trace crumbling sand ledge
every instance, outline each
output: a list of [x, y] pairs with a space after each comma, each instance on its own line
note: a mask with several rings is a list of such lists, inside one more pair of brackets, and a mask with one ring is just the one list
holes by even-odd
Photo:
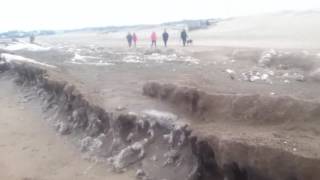
[[262, 124], [275, 125], [287, 122], [304, 122], [308, 123], [313, 122], [319, 122], [317, 117], [320, 117], [320, 104], [312, 101], [308, 101], [286, 96], [282, 97], [270, 95], [271, 96], [262, 96], [258, 94], [249, 95], [225, 94], [209, 94], [194, 88], [181, 87], [171, 84], [163, 84], [155, 82], [145, 83], [143, 89], [143, 93], [150, 97], [157, 98], [175, 105], [186, 112], [200, 120], [205, 120], [212, 121], [214, 116], [214, 121], [233, 121], [248, 122]]
[[[149, 82], [144, 85], [143, 90], [144, 95], [164, 101], [172, 104], [176, 107], [200, 122], [210, 122], [239, 123], [251, 125], [281, 126], [283, 124], [288, 123], [297, 124], [302, 126], [307, 124], [316, 125], [320, 125], [318, 120], [319, 114], [320, 104], [315, 102], [302, 100], [291, 97], [262, 96], [257, 94], [253, 95], [217, 94], [209, 94], [195, 88], [191, 88], [156, 82]], [[230, 167], [238, 169], [234, 171], [239, 174], [244, 173], [247, 179], [319, 179], [320, 173], [317, 171], [320, 167], [319, 150], [314, 150], [316, 155], [306, 154], [286, 150], [270, 145], [261, 143], [255, 144], [247, 142], [240, 142], [234, 139], [226, 139], [213, 133], [204, 135], [197, 131], [192, 134], [208, 144], [215, 154], [215, 159], [219, 167], [223, 169]]]
[[[49, 115], [49, 121], [56, 126], [58, 133], [78, 137], [81, 143], [81, 150], [93, 156], [97, 156], [102, 159], [106, 159], [115, 170], [120, 172], [129, 167], [138, 168], [137, 176], [142, 179], [157, 179], [180, 180], [184, 179], [197, 180], [227, 179], [234, 180], [318, 180], [320, 176], [320, 163], [319, 159], [313, 159], [297, 156], [290, 153], [262, 146], [258, 147], [231, 141], [225, 141], [215, 137], [202, 137], [201, 134], [193, 135], [187, 125], [176, 122], [166, 116], [150, 113], [141, 114], [129, 113], [108, 112], [90, 102], [70, 84], [53, 79], [54, 72], [35, 66], [11, 63], [1, 63], [0, 70], [17, 77], [16, 81], [21, 87], [37, 93], [42, 101], [45, 113]], [[199, 113], [200, 117], [209, 117], [207, 106], [201, 105], [201, 99], [207, 104], [209, 99], [204, 100], [202, 94], [195, 91], [186, 91], [187, 95], [183, 93], [181, 98], [189, 97], [184, 105], [193, 113]], [[146, 84], [144, 88], [144, 94], [154, 97], [171, 97], [177, 87], [169, 88], [168, 94], [161, 91], [162, 86], [158, 86], [158, 91]], [[179, 99], [174, 97], [175, 101]]]

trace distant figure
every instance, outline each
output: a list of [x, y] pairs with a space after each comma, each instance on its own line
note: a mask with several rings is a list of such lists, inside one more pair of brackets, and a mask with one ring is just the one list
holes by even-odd
[[169, 38], [169, 34], [167, 33], [166, 29], [165, 29], [162, 35], [162, 36], [164, 43], [165, 47], [167, 47], [167, 42]]
[[137, 36], [134, 32], [133, 35], [132, 39], [133, 38], [134, 47], [136, 47], [136, 45], [138, 38], [137, 40]]
[[130, 32], [129, 32], [126, 37], [128, 42], [129, 48], [131, 48], [132, 44], [132, 40], [133, 38]]
[[188, 36], [185, 29], [181, 32], [181, 37], [183, 44], [183, 46], [186, 46], [186, 44]]
[[35, 37], [33, 33], [30, 37], [30, 43], [34, 44], [33, 43], [35, 42]]
[[155, 32], [152, 32], [151, 36], [151, 40], [152, 42], [151, 47], [153, 47], [153, 45], [156, 49], [156, 46], [157, 36]]

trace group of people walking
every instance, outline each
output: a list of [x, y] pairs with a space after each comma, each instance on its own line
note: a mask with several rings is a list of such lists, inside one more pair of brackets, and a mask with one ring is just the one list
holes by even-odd
[[[134, 48], [135, 47], [136, 47], [138, 39], [136, 33], [131, 34], [130, 32], [129, 32], [126, 37], [126, 38], [128, 42], [128, 46], [131, 48], [133, 43]], [[151, 47], [157, 47], [157, 40], [158, 38], [156, 32], [153, 31], [151, 34], [150, 38], [151, 42]], [[188, 37], [186, 30], [185, 29], [181, 31], [180, 36], [180, 37], [182, 41], [182, 45], [185, 46], [186, 46]], [[162, 34], [162, 39], [165, 47], [167, 47], [168, 42], [169, 38], [169, 34], [166, 29], [165, 29], [163, 33]]]
[[127, 38], [126, 36], [128, 43], [129, 47], [132, 47], [132, 41], [134, 45], [136, 47], [137, 40], [138, 40], [136, 35], [134, 32], [131, 36], [131, 33], [128, 33]]

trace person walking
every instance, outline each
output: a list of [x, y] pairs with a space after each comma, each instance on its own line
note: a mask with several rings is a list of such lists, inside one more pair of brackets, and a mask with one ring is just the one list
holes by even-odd
[[35, 41], [35, 35], [33, 33], [29, 38], [30, 43], [32, 43], [32, 45]]
[[132, 39], [133, 38], [134, 47], [136, 47], [136, 45], [138, 38], [137, 40], [137, 36], [134, 32], [133, 35]]
[[129, 48], [131, 48], [132, 44], [132, 40], [133, 38], [130, 32], [129, 32], [126, 37], [127, 39]]
[[181, 37], [183, 44], [183, 46], [186, 46], [187, 39], [188, 37], [187, 33], [185, 29], [183, 29], [181, 33]]
[[151, 37], [151, 43], [152, 41], [151, 47], [153, 47], [153, 45], [156, 49], [156, 46], [157, 36], [155, 32], [152, 32]]
[[165, 47], [167, 47], [167, 42], [169, 38], [169, 34], [167, 33], [166, 29], [165, 29], [162, 35], [162, 36], [164, 43]]

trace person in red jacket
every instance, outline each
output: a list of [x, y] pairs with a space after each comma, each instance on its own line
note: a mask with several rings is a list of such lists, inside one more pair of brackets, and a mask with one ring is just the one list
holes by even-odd
[[138, 38], [137, 40], [137, 36], [134, 32], [133, 35], [132, 39], [133, 38], [134, 47], [136, 47], [136, 45]]
[[153, 47], [153, 45], [156, 49], [156, 46], [157, 36], [155, 32], [152, 32], [151, 36], [151, 40], [152, 42], [151, 47]]

